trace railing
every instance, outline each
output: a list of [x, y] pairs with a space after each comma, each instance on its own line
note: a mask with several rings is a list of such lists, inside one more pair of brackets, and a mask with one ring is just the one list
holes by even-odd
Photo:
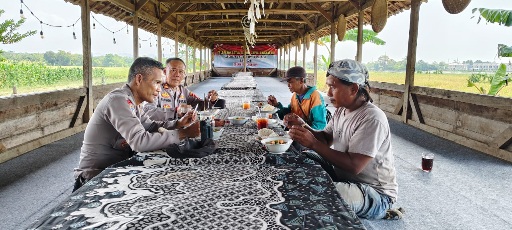
[[[60, 90], [24, 95], [17, 95], [0, 99], [0, 163], [4, 162], [34, 149], [80, 132], [84, 130], [87, 124], [82, 121], [82, 116], [86, 106], [86, 92], [85, 88], [77, 88], [73, 89]], [[105, 85], [95, 85], [93, 89], [95, 107], [100, 100], [110, 91], [123, 85], [125, 83], [116, 83]], [[210, 71], [203, 71], [189, 74], [186, 78], [184, 84], [191, 85], [203, 81], [211, 76]]]

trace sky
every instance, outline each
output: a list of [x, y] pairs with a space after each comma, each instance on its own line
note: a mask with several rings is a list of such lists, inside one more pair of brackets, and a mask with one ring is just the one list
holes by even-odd
[[[453, 15], [445, 11], [440, 0], [431, 0], [421, 5], [416, 59], [428, 62], [443, 62], [450, 63], [455, 61], [476, 60], [502, 62], [508, 62], [509, 58], [497, 58], [497, 44], [504, 44], [512, 46], [512, 27], [508, 27], [487, 23], [483, 20], [477, 24], [477, 14], [472, 14], [472, 9], [481, 7], [495, 9], [503, 9], [512, 10], [512, 0], [472, 0], [468, 7], [461, 13]], [[0, 44], [0, 49], [6, 51], [34, 53], [43, 53], [47, 51], [52, 51], [56, 52], [60, 50], [73, 53], [82, 53], [81, 34], [81, 21], [76, 22], [75, 26], [58, 28], [43, 25], [44, 39], [40, 39], [39, 32], [42, 29], [39, 22], [24, 5], [23, 8], [24, 14], [27, 18], [26, 22], [21, 26], [19, 31], [37, 30], [37, 34], [14, 44]], [[387, 43], [381, 46], [368, 43], [363, 45], [363, 63], [375, 61], [382, 55], [386, 55], [395, 60], [401, 60], [406, 57], [407, 51], [410, 15], [410, 9], [388, 18], [385, 28], [377, 36]], [[93, 57], [110, 53], [126, 56], [132, 56], [132, 27], [110, 18], [101, 15], [93, 14], [95, 19], [90, 20], [96, 24], [96, 29], [91, 31]], [[61, 0], [23, 0], [35, 15], [45, 23], [63, 26], [73, 25], [80, 16], [80, 7]], [[140, 29], [139, 36], [142, 40], [139, 52], [140, 56], [151, 56], [156, 57], [156, 36]], [[1, 0], [0, 8], [6, 12], [0, 17], [0, 21], [11, 19], [20, 19], [20, 0]], [[336, 43], [335, 59], [354, 58], [356, 54], [356, 42], [345, 41]], [[171, 57], [174, 52], [174, 41], [167, 38], [162, 39], [164, 51], [164, 57]], [[306, 55], [308, 61], [312, 57], [313, 49], [311, 45]], [[327, 55], [326, 49], [320, 46], [319, 54]], [[302, 60], [302, 52], [298, 53], [298, 59]], [[75, 31], [77, 39], [73, 39], [73, 31]], [[120, 31], [113, 34], [109, 31]], [[372, 29], [369, 25], [364, 29]], [[115, 37], [116, 44], [112, 44]], [[107, 29], [103, 28], [100, 24], [104, 25]], [[294, 57], [292, 49], [292, 62]]]

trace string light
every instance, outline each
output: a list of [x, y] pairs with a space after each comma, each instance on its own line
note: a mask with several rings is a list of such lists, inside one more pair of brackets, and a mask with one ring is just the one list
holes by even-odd
[[93, 23], [93, 29], [96, 29], [96, 26], [94, 22]]
[[78, 39], [77, 38], [75, 32], [75, 28], [73, 24], [73, 34], [72, 32], [74, 40]]
[[41, 26], [40, 35], [41, 39], [44, 39], [44, 35], [42, 27], [43, 23], [44, 22], [40, 21], [40, 28]]
[[23, 5], [23, 0], [19, 0], [21, 1], [20, 6], [20, 18], [22, 19], [26, 19], [26, 16], [25, 18], [24, 13], [22, 9]]
[[126, 23], [126, 30], [127, 34], [129, 34], [128, 25], [128, 23]]
[[116, 33], [112, 32], [113, 36], [113, 44], [116, 44], [116, 41], [114, 35]]

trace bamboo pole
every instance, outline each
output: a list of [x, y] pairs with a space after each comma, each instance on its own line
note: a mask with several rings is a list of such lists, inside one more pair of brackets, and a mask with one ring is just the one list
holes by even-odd
[[[138, 13], [135, 11], [134, 10], [133, 17], [133, 58], [134, 60], [139, 57], [139, 45], [138, 26]], [[134, 5], [136, 5], [135, 3]]]
[[358, 62], [362, 62], [362, 52], [363, 34], [363, 29], [364, 17], [364, 13], [363, 9], [359, 9], [358, 20], [358, 27], [357, 46], [357, 50], [356, 59]]
[[158, 61], [162, 62], [162, 48], [161, 35], [162, 29], [161, 23], [158, 23], [157, 26], [157, 49]]

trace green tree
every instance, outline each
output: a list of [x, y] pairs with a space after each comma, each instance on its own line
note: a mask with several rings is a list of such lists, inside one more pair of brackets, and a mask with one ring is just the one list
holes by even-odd
[[[371, 30], [365, 29], [363, 29], [363, 37], [362, 42], [363, 44], [367, 42], [369, 42], [378, 45], [385, 45], [386, 43], [385, 41], [377, 37], [378, 35], [379, 34]], [[318, 40], [317, 44], [325, 47], [329, 54], [326, 58], [323, 54], [321, 57], [322, 62], [327, 66], [331, 63], [330, 56], [331, 51], [330, 48], [331, 39], [330, 35], [322, 37]], [[351, 29], [353, 30], [348, 30], [345, 35], [343, 41], [352, 41], [357, 42], [357, 38], [358, 30], [356, 29]], [[336, 42], [338, 41], [337, 39]]]
[[512, 10], [497, 9], [479, 8], [474, 8], [472, 11], [473, 15], [477, 10], [480, 15], [480, 16], [477, 22], [478, 23], [480, 22], [483, 17], [487, 22], [493, 23], [497, 23], [500, 25], [508, 26], [508, 27], [512, 26]]
[[[24, 18], [17, 21], [12, 20], [14, 19], [10, 19], [3, 22], [0, 22], [0, 42], [3, 44], [12, 44], [18, 42], [27, 37], [35, 34], [36, 33], [35, 29], [34, 31], [30, 31], [23, 33], [19, 33], [15, 31], [25, 22]], [[0, 60], [1, 62], [4, 58], [2, 56], [3, 51], [1, 49], [0, 51]], [[1, 9], [0, 9], [0, 17], [5, 11]]]

